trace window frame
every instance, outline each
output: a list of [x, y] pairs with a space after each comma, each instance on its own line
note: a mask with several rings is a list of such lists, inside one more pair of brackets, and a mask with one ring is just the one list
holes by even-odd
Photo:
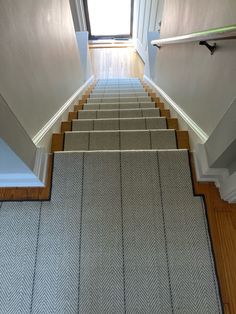
[[130, 33], [128, 34], [109, 35], [96, 35], [96, 36], [91, 34], [91, 29], [89, 13], [88, 4], [87, 0], [83, 0], [84, 10], [86, 23], [88, 32], [89, 32], [89, 38], [90, 40], [109, 39], [123, 39], [123, 40], [132, 38], [133, 34], [133, 14], [134, 4], [134, 0], [131, 0], [131, 6], [130, 25]]

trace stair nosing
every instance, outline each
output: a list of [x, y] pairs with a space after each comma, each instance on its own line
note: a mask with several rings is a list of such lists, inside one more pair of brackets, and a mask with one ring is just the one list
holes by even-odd
[[166, 120], [166, 117], [160, 117], [156, 116], [150, 117], [151, 116], [147, 117], [130, 117], [126, 118], [128, 117], [121, 118], [123, 117], [115, 118], [105, 118], [89, 119], [72, 119], [72, 121], [102, 121], [100, 120], [105, 121], [109, 121], [113, 120], [111, 121], [118, 120], [138, 120], [151, 119], [155, 119]]

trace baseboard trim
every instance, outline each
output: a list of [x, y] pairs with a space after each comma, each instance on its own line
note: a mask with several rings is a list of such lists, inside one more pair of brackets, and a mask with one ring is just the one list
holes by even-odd
[[174, 101], [171, 97], [167, 95], [165, 91], [163, 90], [157, 85], [148, 77], [144, 74], [144, 80], [151, 85], [153, 89], [157, 91], [165, 100], [170, 106], [183, 120], [188, 126], [199, 140], [200, 144], [201, 143], [207, 142], [208, 136], [195, 121], [193, 121], [187, 113]]
[[[32, 140], [36, 146], [42, 146], [43, 141], [44, 143], [44, 138], [49, 136], [48, 132], [49, 133], [52, 134], [55, 130], [55, 123], [56, 125], [59, 120], [59, 125], [60, 127], [60, 120], [61, 116], [65, 113], [76, 100], [78, 100], [88, 86], [94, 79], [94, 75], [92, 75], [65, 103], [39, 131], [32, 139]], [[49, 131], [52, 130], [52, 132]]]
[[209, 182], [214, 182], [218, 188], [220, 188], [225, 180], [228, 178], [229, 174], [227, 169], [223, 168], [210, 168], [209, 164], [208, 163], [207, 153], [204, 144], [198, 144], [195, 149], [194, 155], [195, 166], [196, 176], [198, 180], [198, 181]]
[[226, 201], [230, 203], [236, 203], [236, 172], [230, 175], [228, 169], [224, 168], [210, 168], [208, 162], [207, 153], [204, 144], [198, 144], [193, 155], [194, 159], [195, 170], [197, 181], [202, 182], [214, 182], [216, 186], [219, 190], [221, 198]]

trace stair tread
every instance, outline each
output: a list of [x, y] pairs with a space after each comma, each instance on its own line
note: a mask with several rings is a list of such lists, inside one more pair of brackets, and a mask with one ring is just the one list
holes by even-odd
[[[8, 292], [2, 297], [1, 307], [3, 312], [23, 312], [31, 306], [32, 312], [45, 313], [79, 312], [88, 313], [221, 313], [220, 298], [205, 211], [202, 198], [193, 196], [191, 174], [189, 164], [188, 151], [176, 149], [176, 131], [171, 129], [147, 130], [117, 130], [65, 131], [65, 152], [55, 152], [53, 171], [51, 200], [43, 202], [14, 202], [0, 203], [1, 209], [0, 227], [2, 235], [0, 242], [2, 249], [2, 269], [0, 273], [2, 290]], [[120, 117], [121, 114], [155, 114], [160, 113], [159, 109], [142, 109], [85, 110], [77, 112], [79, 116], [94, 114], [96, 118], [88, 119], [74, 119], [71, 123], [94, 124], [110, 122], [129, 123], [133, 125], [138, 122], [166, 121], [165, 117]], [[113, 84], [138, 82], [139, 79], [124, 79], [112, 79]], [[16, 291], [13, 302], [9, 295], [13, 286]], [[103, 84], [111, 83], [110, 79], [102, 79], [97, 82]], [[99, 114], [112, 115], [106, 118], [100, 118]]]

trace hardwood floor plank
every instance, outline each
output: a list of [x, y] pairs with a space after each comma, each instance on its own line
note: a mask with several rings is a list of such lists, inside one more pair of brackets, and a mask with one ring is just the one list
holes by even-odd
[[136, 51], [132, 48], [128, 47], [129, 48], [102, 48], [90, 49], [91, 60], [94, 74], [95, 74], [96, 78], [103, 78], [124, 77], [137, 77], [142, 78], [144, 73], [144, 64]]
[[193, 155], [190, 155], [190, 161], [193, 180], [194, 191], [196, 195], [204, 195], [210, 231], [218, 276], [225, 313], [230, 314], [236, 313], [236, 230], [235, 226], [236, 208], [236, 204], [229, 204], [221, 199], [218, 190], [212, 182], [197, 182], [195, 172]]

